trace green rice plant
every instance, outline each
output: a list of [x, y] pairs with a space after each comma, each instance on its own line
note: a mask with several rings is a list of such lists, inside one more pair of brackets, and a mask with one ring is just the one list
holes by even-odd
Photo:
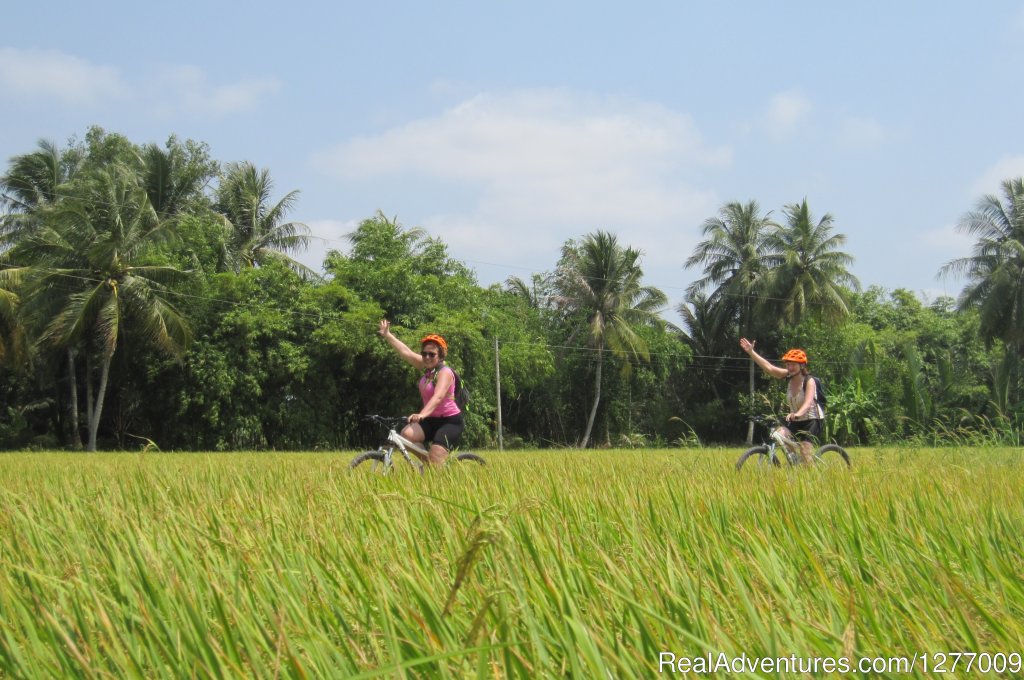
[[852, 470], [785, 469], [740, 475], [732, 468], [738, 449], [489, 452], [488, 465], [384, 476], [346, 469], [352, 454], [6, 454], [0, 460], [0, 675], [15, 677], [361, 677], [366, 678], [649, 677], [659, 671], [660, 654], [765, 657], [873, 657], [944, 651], [1010, 652], [1024, 649], [1024, 511], [1024, 457], [1016, 447], [855, 449]]

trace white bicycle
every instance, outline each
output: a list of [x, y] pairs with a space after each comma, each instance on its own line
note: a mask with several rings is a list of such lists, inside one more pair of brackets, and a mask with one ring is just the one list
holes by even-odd
[[[357, 455], [348, 466], [352, 469], [367, 461], [372, 461], [372, 470], [384, 474], [390, 473], [394, 463], [394, 454], [396, 449], [412, 467], [422, 474], [426, 464], [410, 455], [411, 451], [427, 457], [428, 452], [419, 444], [404, 437], [398, 432], [399, 428], [407, 424], [407, 417], [388, 417], [377, 415], [369, 415], [366, 419], [378, 424], [387, 429], [387, 434], [384, 442], [375, 450], [370, 450]], [[486, 461], [479, 455], [469, 452], [453, 453], [449, 459], [461, 462], [474, 462], [481, 465], [486, 465]]]
[[[752, 458], [757, 464], [778, 467], [784, 462], [791, 466], [804, 464], [799, 453], [800, 444], [790, 433], [783, 423], [774, 418], [754, 417], [755, 422], [768, 430], [769, 436], [761, 445], [755, 446], [745, 451], [734, 465], [738, 471]], [[851, 464], [849, 454], [838, 444], [825, 444], [814, 451], [813, 463], [817, 466], [828, 465], [839, 460], [849, 468]]]

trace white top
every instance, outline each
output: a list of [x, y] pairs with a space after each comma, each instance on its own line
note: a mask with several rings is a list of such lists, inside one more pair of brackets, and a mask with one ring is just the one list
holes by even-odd
[[[795, 393], [792, 390], [793, 383], [791, 381], [787, 387], [787, 399], [791, 413], [797, 413], [803, 406], [805, 398], [805, 385], [813, 378], [806, 376], [804, 381], [800, 382]], [[824, 411], [816, 399], [807, 413], [792, 420], [796, 421], [819, 420], [824, 419]]]

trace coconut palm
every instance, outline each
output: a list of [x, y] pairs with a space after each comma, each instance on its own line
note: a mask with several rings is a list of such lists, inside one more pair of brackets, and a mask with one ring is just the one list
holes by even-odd
[[859, 290], [859, 281], [847, 269], [853, 262], [853, 258], [841, 250], [846, 241], [846, 235], [833, 233], [833, 217], [828, 213], [815, 223], [805, 198], [801, 204], [788, 204], [784, 209], [786, 223], [771, 230], [768, 237], [768, 248], [779, 255], [780, 263], [772, 270], [768, 288], [771, 299], [781, 311], [780, 318], [786, 323], [797, 324], [807, 315], [827, 321], [836, 321], [848, 315], [849, 309], [847, 302], [848, 290]]
[[723, 340], [732, 337], [732, 320], [727, 317], [722, 307], [711, 302], [705, 293], [693, 291], [687, 294], [685, 302], [677, 306], [676, 310], [684, 323], [680, 335], [684, 343], [692, 349], [698, 373], [708, 377], [701, 382], [709, 386], [715, 397], [719, 397], [717, 386], [714, 379], [721, 367], [724, 354]]
[[704, 275], [690, 285], [688, 290], [691, 294], [705, 292], [710, 303], [733, 311], [741, 333], [749, 333], [754, 323], [755, 302], [764, 280], [765, 273], [775, 261], [774, 253], [769, 248], [767, 238], [769, 230], [776, 226], [767, 213], [762, 213], [757, 202], [752, 200], [744, 204], [732, 201], [721, 208], [718, 216], [707, 219], [702, 226], [702, 235], [706, 238], [699, 243], [685, 263], [686, 267], [704, 266]]
[[975, 210], [966, 214], [957, 225], [957, 230], [976, 238], [971, 255], [953, 260], [942, 267], [940, 275], [965, 275], [968, 281], [959, 299], [960, 309], [977, 308], [980, 314], [980, 332], [987, 341], [1001, 340], [1019, 356], [1024, 347], [1024, 177], [1002, 182], [1002, 191], [1005, 202], [995, 195], [987, 195], [980, 200]]
[[[705, 304], [716, 308], [718, 317], [733, 319], [741, 336], [752, 336], [757, 325], [758, 297], [763, 292], [767, 271], [780, 259], [769, 245], [768, 232], [776, 226], [767, 213], [762, 213], [757, 201], [752, 200], [744, 204], [733, 202], [724, 205], [717, 216], [705, 220], [702, 230], [705, 239], [698, 244], [686, 262], [685, 267], [703, 266], [705, 274], [689, 286], [688, 293], [692, 298], [706, 293]], [[751, 396], [755, 390], [755, 365], [751, 358], [748, 363], [748, 386]], [[754, 432], [753, 420], [748, 423], [747, 442], [752, 441]]]
[[27, 354], [25, 330], [18, 313], [18, 307], [20, 299], [16, 291], [24, 272], [24, 268], [6, 268], [0, 270], [0, 363], [7, 364], [18, 364]]
[[[111, 361], [128, 326], [169, 353], [180, 353], [190, 337], [187, 322], [169, 301], [170, 285], [184, 277], [182, 272], [172, 267], [152, 263], [157, 245], [170, 236], [165, 223], [159, 220], [134, 170], [114, 163], [73, 186], [70, 195], [46, 214], [40, 229], [13, 251], [33, 263], [26, 274], [25, 288], [29, 306], [44, 311], [48, 320], [40, 335], [40, 343], [55, 347], [75, 347], [86, 356], [88, 450], [96, 451], [97, 434], [107, 388]], [[93, 359], [100, 361], [98, 370], [93, 372]]]
[[[49, 140], [40, 140], [35, 151], [11, 158], [7, 172], [0, 178], [0, 206], [5, 212], [0, 218], [0, 259], [4, 268], [4, 288], [8, 295], [5, 320], [7, 333], [5, 337], [14, 357], [20, 360], [30, 357], [30, 346], [26, 337], [32, 324], [32, 315], [24, 313], [24, 306], [14, 316], [13, 307], [21, 282], [32, 263], [16, 252], [17, 246], [38, 232], [43, 223], [45, 212], [56, 208], [67, 193], [68, 184], [83, 170], [84, 150], [79, 147], [60, 148]], [[75, 348], [67, 347], [64, 352], [68, 367], [70, 422], [78, 423], [76, 375], [74, 370]], [[76, 427], [71, 427], [72, 447], [81, 449], [81, 439]]]
[[512, 276], [506, 279], [505, 286], [506, 291], [522, 301], [529, 307], [533, 309], [542, 309], [546, 308], [550, 299], [552, 281], [551, 276], [533, 273], [530, 282], [516, 276]]
[[0, 208], [6, 210], [0, 221], [1, 246], [6, 249], [30, 232], [38, 222], [38, 213], [42, 209], [54, 206], [59, 202], [63, 188], [75, 177], [82, 165], [83, 154], [80, 149], [62, 149], [49, 140], [39, 140], [36, 151], [11, 158], [7, 171], [0, 179]]
[[216, 192], [215, 210], [223, 216], [230, 226], [231, 234], [228, 258], [234, 270], [238, 272], [242, 268], [259, 266], [271, 260], [283, 261], [287, 266], [306, 278], [315, 277], [314, 272], [287, 254], [307, 248], [310, 230], [305, 224], [284, 221], [286, 215], [296, 206], [299, 191], [291, 191], [276, 203], [271, 204], [273, 184], [268, 170], [256, 168], [251, 162], [229, 164]]
[[595, 393], [580, 448], [586, 447], [590, 438], [601, 396], [602, 371], [605, 353], [609, 351], [623, 357], [649, 358], [648, 346], [636, 331], [639, 326], [655, 323], [667, 301], [666, 295], [656, 288], [641, 285], [643, 273], [639, 263], [641, 255], [637, 250], [619, 245], [615, 236], [603, 231], [598, 231], [585, 237], [578, 246], [571, 241], [564, 246], [561, 260], [555, 274], [556, 304], [568, 318], [578, 315], [585, 319], [585, 329], [587, 343], [595, 352]]
[[980, 200], [975, 210], [966, 214], [957, 225], [958, 231], [977, 238], [970, 256], [953, 260], [940, 269], [940, 275], [964, 275], [969, 281], [958, 299], [960, 309], [977, 308], [980, 320], [979, 332], [986, 342], [1003, 341], [1005, 349], [1003, 361], [995, 368], [994, 393], [995, 403], [1003, 410], [1016, 399], [1021, 357], [1024, 353], [1024, 177], [1002, 182], [1003, 201], [996, 195], [987, 195]]
[[190, 141], [182, 144], [172, 135], [165, 148], [151, 143], [141, 149], [142, 171], [142, 181], [153, 209], [162, 219], [179, 214], [203, 195], [203, 190], [216, 173], [217, 164], [209, 159], [205, 146]]

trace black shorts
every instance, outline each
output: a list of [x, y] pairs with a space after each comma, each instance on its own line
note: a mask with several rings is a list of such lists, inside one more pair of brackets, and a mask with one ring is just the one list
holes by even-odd
[[812, 438], [816, 440], [820, 437], [822, 430], [822, 420], [818, 419], [809, 419], [811, 420], [793, 421], [788, 422], [788, 428], [795, 437], [799, 439], [808, 439]]
[[444, 417], [431, 417], [425, 418], [419, 422], [425, 434], [425, 443], [440, 445], [450, 451], [455, 447], [465, 429], [464, 416], [460, 413], [454, 416]]

